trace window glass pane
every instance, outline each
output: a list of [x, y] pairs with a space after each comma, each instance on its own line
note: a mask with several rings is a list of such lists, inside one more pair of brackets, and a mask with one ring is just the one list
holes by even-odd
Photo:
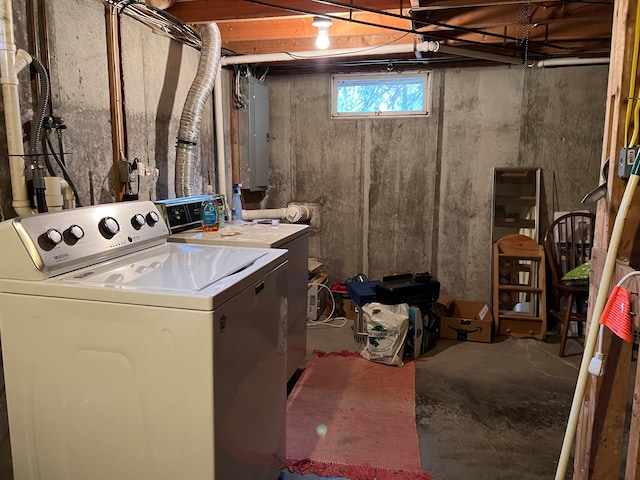
[[333, 110], [334, 116], [381, 116], [394, 115], [427, 114], [428, 84], [428, 75], [423, 73], [409, 75], [405, 74], [381, 75], [334, 75], [333, 80]]

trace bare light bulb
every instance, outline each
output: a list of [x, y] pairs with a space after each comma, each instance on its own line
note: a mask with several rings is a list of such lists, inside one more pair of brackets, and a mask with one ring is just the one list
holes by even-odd
[[329, 47], [330, 41], [328, 35], [328, 29], [332, 24], [331, 19], [324, 17], [314, 17], [313, 20], [312, 25], [318, 28], [318, 35], [316, 41], [316, 46], [320, 49], [325, 49]]
[[316, 46], [320, 49], [325, 49], [329, 47], [330, 43], [330, 41], [328, 35], [327, 29], [325, 28], [320, 27], [318, 30], [318, 35], [316, 41]]

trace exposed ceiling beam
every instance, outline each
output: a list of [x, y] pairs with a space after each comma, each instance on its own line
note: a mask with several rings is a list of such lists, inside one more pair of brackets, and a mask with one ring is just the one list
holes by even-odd
[[[419, 2], [421, 5], [412, 9], [415, 12], [448, 9], [465, 8], [477, 8], [491, 6], [509, 5], [538, 4], [544, 4], [548, 6], [557, 5], [561, 5], [569, 3], [583, 4], [588, 2], [565, 0], [561, 1], [555, 0], [441, 0], [427, 1], [423, 0]], [[600, 3], [604, 3], [608, 0], [604, 0]], [[612, 6], [614, 2], [608, 2]]]
[[579, 5], [574, 3], [561, 8], [539, 5], [532, 7], [530, 18], [522, 20], [522, 10], [520, 5], [497, 5], [478, 8], [461, 8], [449, 10], [425, 11], [414, 12], [412, 16], [417, 19], [421, 19], [427, 22], [438, 23], [460, 24], [470, 27], [481, 28], [504, 25], [515, 25], [520, 24], [523, 28], [527, 26], [534, 26], [561, 21], [569, 23], [582, 22], [605, 25], [610, 31], [613, 16], [611, 6], [599, 4], [585, 5]]
[[[296, 11], [313, 12], [319, 14], [330, 14], [345, 13], [345, 8], [338, 8], [318, 3], [313, 0], [289, 0], [285, 2], [289, 10], [250, 3], [242, 0], [178, 0], [173, 7], [169, 8], [168, 12], [187, 23], [200, 23], [236, 20], [251, 18], [261, 18], [297, 15]], [[397, 11], [401, 7], [407, 10], [411, 7], [409, 0], [363, 0], [353, 2], [379, 11], [392, 10]]]
[[530, 58], [541, 58], [558, 55], [608, 54], [612, 20], [612, 3], [605, 0], [394, 0], [178, 0], [175, 5], [167, 11], [187, 23], [216, 22], [221, 32], [224, 49], [241, 54], [255, 54], [308, 51], [313, 49], [317, 31], [311, 24], [314, 15], [321, 14], [334, 19], [329, 31], [332, 48], [368, 48], [391, 44], [408, 44], [423, 40], [436, 40], [448, 45], [503, 53], [514, 56], [525, 56], [525, 45]]

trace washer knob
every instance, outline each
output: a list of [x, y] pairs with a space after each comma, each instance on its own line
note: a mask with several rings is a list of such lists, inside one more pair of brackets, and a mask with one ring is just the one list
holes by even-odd
[[83, 229], [77, 224], [73, 224], [63, 232], [63, 236], [65, 241], [68, 245], [75, 245], [80, 239], [84, 237], [85, 233]]
[[158, 214], [154, 211], [149, 211], [146, 217], [146, 218], [149, 225], [152, 226], [159, 222], [160, 218]]
[[72, 240], [77, 241], [84, 237], [85, 233], [83, 229], [78, 225], [74, 224], [69, 227], [67, 231], [69, 236]]
[[51, 228], [45, 232], [45, 239], [47, 243], [51, 245], [51, 247], [53, 247], [58, 244], [61, 243], [63, 238], [61, 233], [57, 229]]
[[99, 221], [99, 229], [102, 235], [106, 238], [110, 239], [120, 231], [120, 227], [116, 219], [112, 217], [105, 217]]
[[137, 230], [139, 230], [146, 222], [145, 217], [141, 214], [138, 213], [132, 217], [131, 222], [132, 226]]

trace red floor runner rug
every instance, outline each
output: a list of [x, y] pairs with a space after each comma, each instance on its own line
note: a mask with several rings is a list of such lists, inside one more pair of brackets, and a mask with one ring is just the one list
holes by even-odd
[[431, 476], [421, 470], [419, 446], [415, 420], [415, 362], [411, 361], [399, 368], [367, 361], [355, 353], [337, 353], [325, 354], [315, 351], [290, 396], [287, 406], [287, 468], [294, 473], [312, 473], [322, 476], [345, 477], [354, 480], [432, 480]]

